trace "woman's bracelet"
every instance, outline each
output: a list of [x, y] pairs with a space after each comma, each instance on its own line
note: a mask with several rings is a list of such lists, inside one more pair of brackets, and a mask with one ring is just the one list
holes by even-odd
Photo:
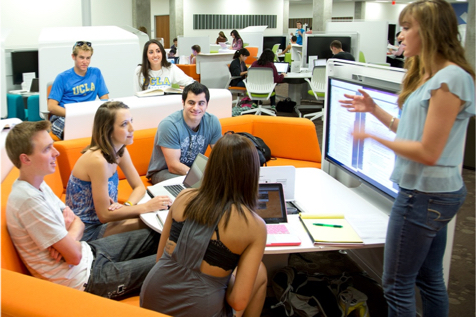
[[389, 130], [392, 131], [392, 127], [395, 121], [396, 117], [392, 117], [392, 118], [389, 125]]
[[128, 201], [127, 201], [123, 204], [126, 206], [131, 206], [134, 204], [132, 202]]

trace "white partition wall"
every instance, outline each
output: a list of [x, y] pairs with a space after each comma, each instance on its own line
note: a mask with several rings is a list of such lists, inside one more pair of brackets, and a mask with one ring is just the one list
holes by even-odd
[[363, 21], [361, 22], [328, 22], [326, 26], [326, 32], [359, 32], [359, 48], [354, 56], [358, 61], [358, 52], [361, 51], [364, 53], [366, 62], [377, 63], [386, 63], [386, 58], [388, 35], [388, 21]]
[[258, 47], [258, 56], [260, 56], [263, 50], [263, 40], [264, 32], [267, 27], [268, 26], [250, 26], [239, 31], [240, 36], [242, 37], [243, 43], [248, 43], [249, 45], [248, 46], [254, 47]]
[[177, 49], [178, 51], [178, 55], [181, 56], [190, 56], [192, 52], [191, 47], [194, 45], [199, 45], [201, 49], [201, 53], [209, 53], [210, 51], [210, 40], [209, 36], [192, 37], [188, 37], [180, 36], [177, 39], [178, 45]]
[[97, 26], [95, 27], [68, 27], [44, 28], [41, 33], [39, 39], [40, 102], [40, 112], [45, 113], [47, 109], [46, 84], [53, 81], [58, 74], [75, 66], [71, 56], [73, 46], [76, 41], [91, 41], [94, 51], [90, 66], [100, 68], [109, 91], [110, 98], [124, 97], [133, 95], [133, 78], [134, 70], [141, 61], [140, 56], [141, 50], [137, 36], [121, 28], [113, 26]]

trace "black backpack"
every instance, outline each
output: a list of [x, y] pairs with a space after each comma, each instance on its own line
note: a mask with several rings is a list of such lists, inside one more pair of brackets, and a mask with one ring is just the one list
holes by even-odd
[[[257, 148], [260, 161], [260, 165], [263, 166], [267, 164], [265, 163], [271, 159], [271, 151], [270, 149], [261, 138], [254, 136], [249, 133], [245, 132], [237, 132], [236, 134], [243, 136], [251, 140], [252, 142], [255, 146]], [[229, 131], [225, 133], [236, 133], [233, 131]]]

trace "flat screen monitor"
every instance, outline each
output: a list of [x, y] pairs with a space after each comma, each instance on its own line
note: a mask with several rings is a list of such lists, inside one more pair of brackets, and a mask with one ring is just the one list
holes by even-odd
[[28, 73], [35, 72], [35, 77], [39, 79], [38, 58], [38, 50], [32, 50], [30, 51], [12, 51], [11, 54], [12, 65], [13, 83], [14, 85], [18, 85], [23, 82], [23, 78], [22, 73]]
[[398, 192], [398, 186], [389, 179], [394, 167], [396, 156], [394, 152], [372, 139], [367, 139], [363, 141], [355, 141], [351, 134], [356, 129], [364, 129], [368, 132], [390, 140], [395, 139], [395, 134], [379, 121], [372, 114], [350, 112], [340, 104], [339, 100], [344, 99], [344, 94], [359, 95], [359, 89], [366, 91], [381, 108], [395, 117], [400, 118], [400, 110], [397, 104], [398, 93], [387, 88], [382, 88], [373, 84], [368, 84], [329, 77], [328, 80], [326, 118], [325, 142], [326, 142], [324, 155], [326, 160], [377, 191], [391, 199], [395, 198]]
[[280, 44], [279, 49], [284, 50], [286, 47], [286, 37], [284, 36], [264, 36], [263, 39], [263, 50], [267, 48], [272, 49], [275, 44]]
[[347, 52], [351, 52], [351, 36], [309, 36], [307, 39], [307, 58], [306, 63], [310, 62], [309, 61], [309, 56], [318, 56], [318, 59], [326, 59], [332, 58], [333, 54], [330, 49], [330, 45], [332, 41], [337, 40], [342, 43], [342, 49]]

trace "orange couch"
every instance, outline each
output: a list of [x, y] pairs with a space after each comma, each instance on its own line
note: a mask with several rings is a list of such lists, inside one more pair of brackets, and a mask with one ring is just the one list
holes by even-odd
[[[263, 139], [270, 149], [272, 156], [276, 158], [268, 162], [267, 166], [278, 166], [291, 165], [297, 167], [321, 167], [321, 153], [314, 124], [309, 120], [301, 118], [277, 117], [247, 115], [220, 119], [223, 133], [229, 131], [250, 133]], [[145, 186], [152, 185], [145, 177], [152, 153], [156, 129], [138, 130], [134, 132], [134, 143], [128, 147], [132, 160]], [[60, 155], [57, 159], [63, 186], [65, 191], [72, 170], [83, 149], [90, 143], [90, 137], [56, 142], [54, 144]], [[119, 167], [119, 185], [118, 202], [127, 202], [132, 190]], [[209, 147], [206, 156], [211, 151]]]
[[[126, 299], [124, 303], [108, 299], [32, 277], [20, 258], [8, 233], [6, 222], [6, 206], [13, 182], [18, 178], [20, 171], [14, 167], [1, 183], [1, 290], [1, 316], [13, 316], [30, 317], [41, 316], [46, 317], [75, 316], [79, 317], [88, 316], [122, 316], [126, 317], [135, 316], [167, 316], [162, 314], [148, 310], [139, 307], [139, 297], [137, 296]], [[55, 173], [47, 176], [45, 180], [59, 198], [64, 195], [62, 180], [58, 168]]]
[[182, 70], [187, 75], [193, 78], [195, 81], [200, 82], [200, 76], [196, 71], [196, 65], [194, 64], [177, 64], [176, 66]]

